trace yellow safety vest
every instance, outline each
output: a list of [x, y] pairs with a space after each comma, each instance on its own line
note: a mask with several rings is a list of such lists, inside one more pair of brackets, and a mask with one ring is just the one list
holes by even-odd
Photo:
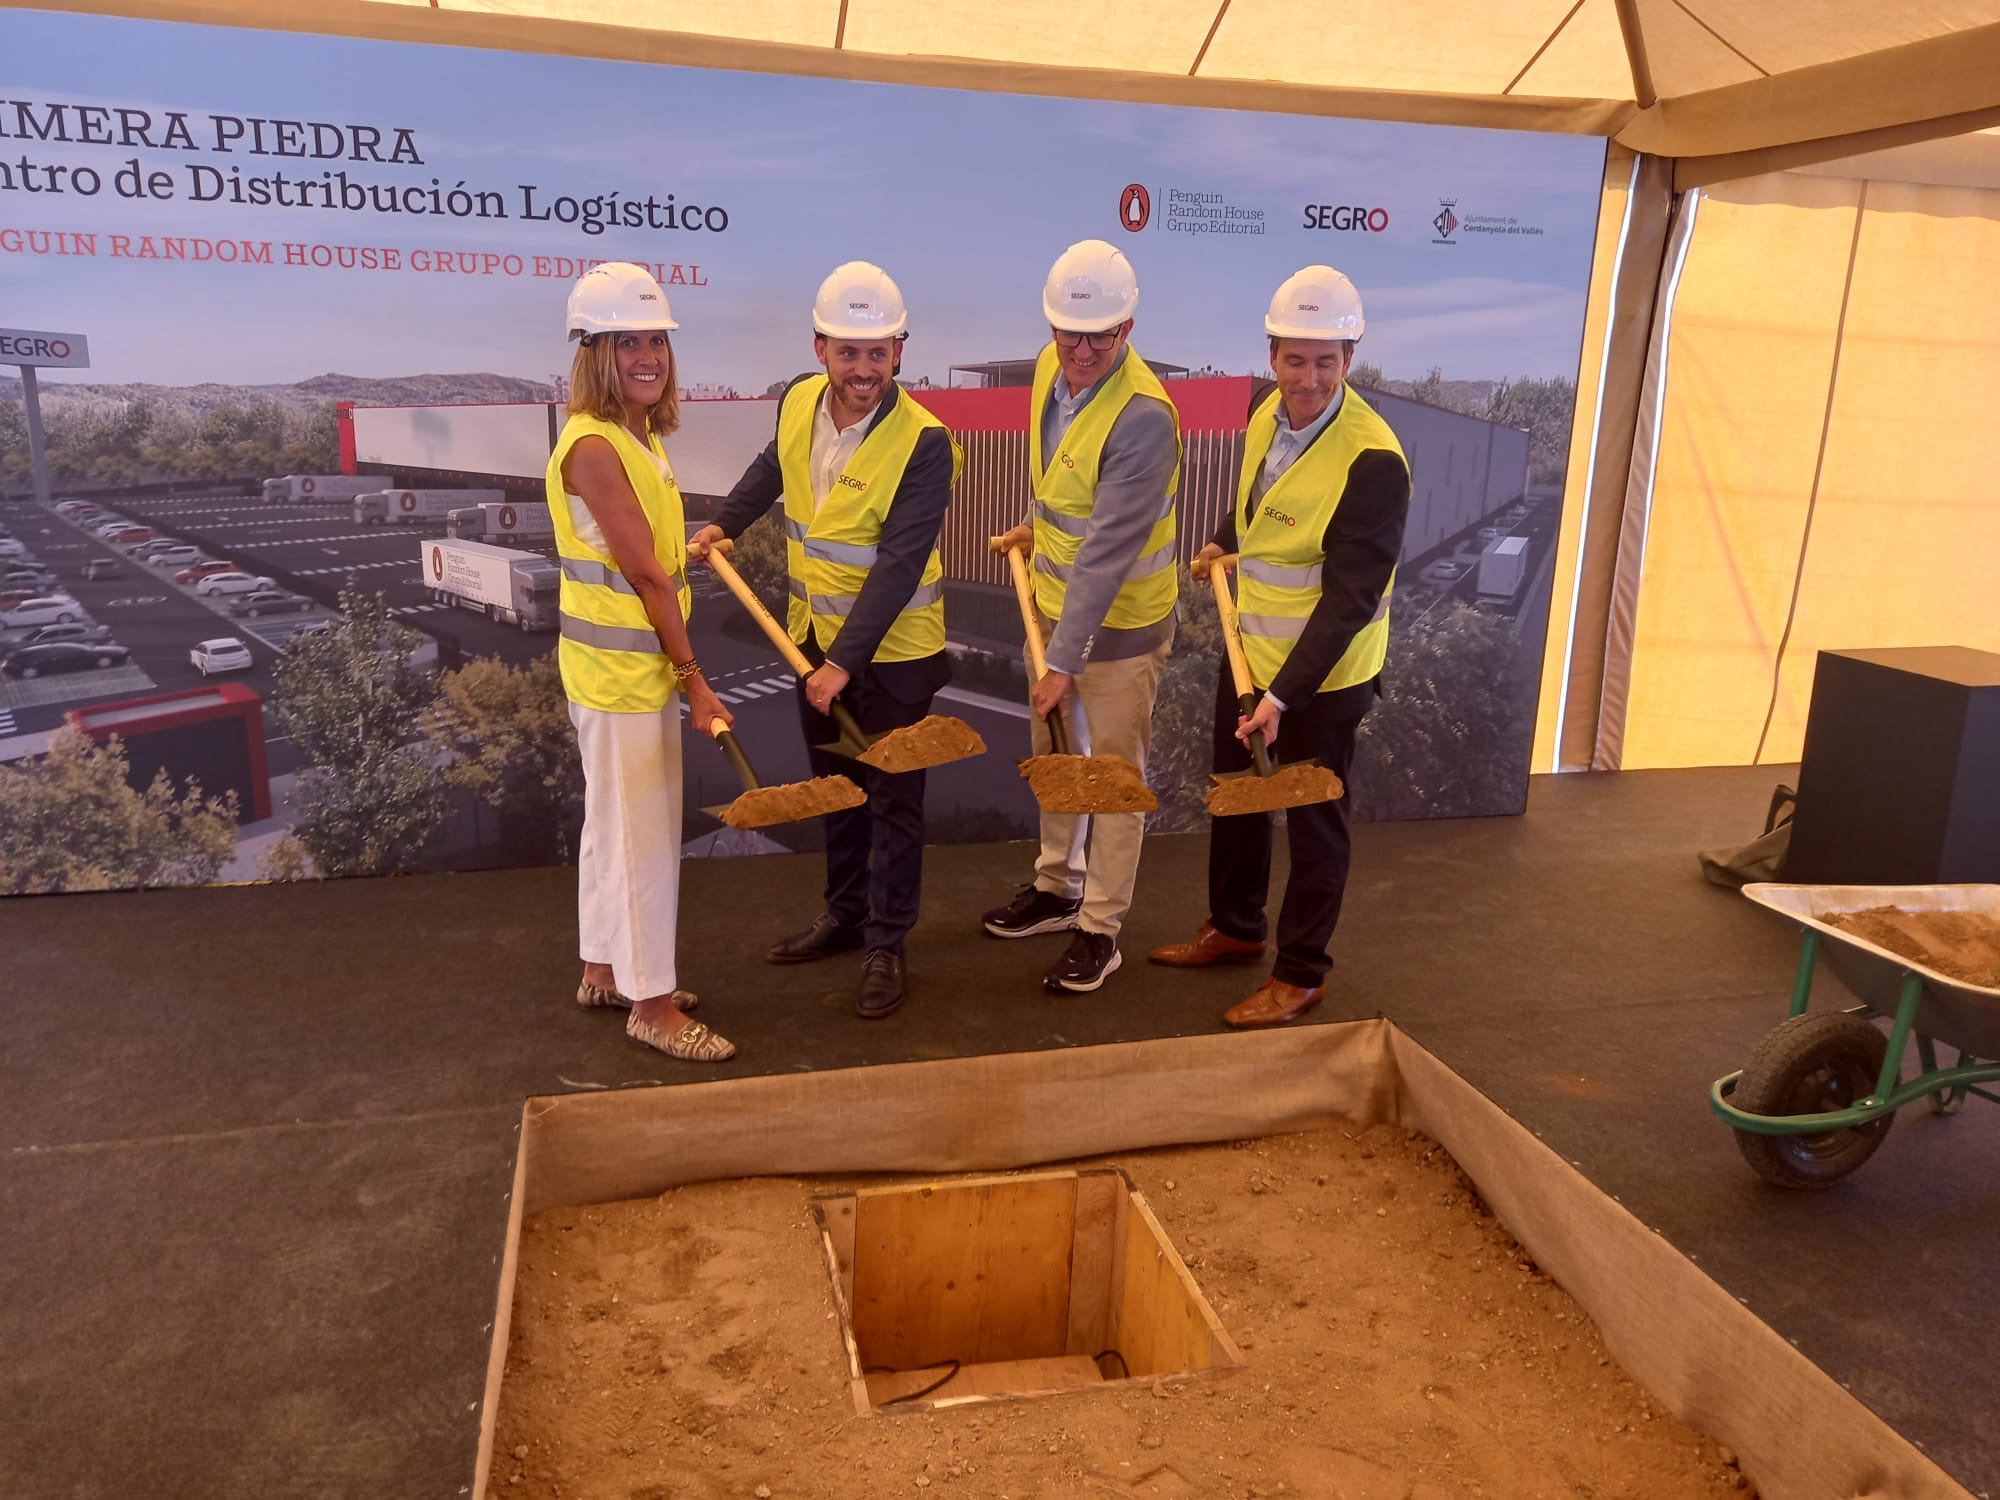
[[1118, 368], [1105, 378], [1068, 427], [1052, 460], [1044, 459], [1041, 423], [1060, 367], [1053, 342], [1041, 351], [1035, 374], [1029, 422], [1030, 478], [1034, 493], [1034, 583], [1037, 606], [1046, 617], [1059, 620], [1071, 571], [1094, 508], [1095, 491], [1104, 444], [1118, 416], [1136, 394], [1156, 397], [1174, 413], [1177, 459], [1162, 509], [1101, 624], [1120, 630], [1155, 624], [1173, 612], [1178, 590], [1175, 568], [1177, 525], [1175, 495], [1180, 475], [1178, 415], [1160, 381], [1130, 344]]
[[[1324, 537], [1346, 487], [1351, 464], [1366, 450], [1386, 449], [1404, 457], [1399, 442], [1387, 423], [1349, 386], [1331, 423], [1259, 499], [1253, 515], [1250, 496], [1276, 434], [1275, 420], [1280, 394], [1275, 390], [1258, 406], [1249, 423], [1237, 490], [1239, 554], [1238, 605], [1241, 638], [1254, 684], [1268, 689], [1284, 665], [1321, 596]], [[1358, 632], [1316, 691], [1325, 692], [1369, 681], [1380, 672], [1386, 658], [1393, 570], [1372, 620]]]
[[563, 464], [579, 440], [590, 435], [610, 440], [652, 530], [656, 557], [675, 581], [683, 620], [691, 614], [691, 593], [686, 584], [686, 539], [683, 501], [657, 433], [644, 446], [622, 425], [585, 415], [571, 415], [563, 429], [545, 471], [545, 485], [561, 568], [558, 658], [567, 697], [581, 706], [611, 712], [656, 712], [667, 704], [676, 686], [670, 663], [640, 599], [609, 553], [585, 543], [575, 528], [570, 506], [573, 497], [563, 478]]
[[[941, 422], [906, 394], [899, 392], [890, 410], [878, 416], [816, 510], [811, 461], [813, 423], [830, 379], [818, 374], [799, 381], [788, 391], [781, 407], [777, 443], [783, 483], [789, 581], [788, 627], [793, 639], [803, 644], [810, 630], [824, 652], [831, 649], [875, 561], [884, 524], [918, 440], [928, 429], [944, 430], [952, 451], [952, 482], [956, 482], [963, 459], [959, 446]], [[872, 660], [895, 663], [930, 656], [945, 649], [942, 561], [934, 543], [915, 590], [875, 650]]]

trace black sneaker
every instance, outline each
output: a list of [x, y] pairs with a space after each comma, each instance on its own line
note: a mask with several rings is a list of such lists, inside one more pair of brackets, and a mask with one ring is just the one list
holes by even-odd
[[1001, 938], [1022, 938], [1039, 934], [1077, 928], [1081, 901], [1052, 894], [1030, 885], [1021, 889], [1007, 905], [990, 909], [982, 915], [982, 927], [990, 935]]
[[1045, 976], [1045, 986], [1050, 989], [1081, 993], [1096, 991], [1121, 964], [1121, 956], [1113, 936], [1078, 930], [1063, 955]]
[[902, 1005], [907, 989], [905, 961], [903, 956], [887, 949], [870, 949], [864, 959], [856, 999], [856, 1013], [865, 1019], [880, 1019], [893, 1013]]
[[767, 961], [773, 964], [786, 965], [810, 962], [862, 947], [863, 927], [842, 925], [830, 913], [822, 912], [807, 929], [789, 936], [772, 946], [767, 953]]

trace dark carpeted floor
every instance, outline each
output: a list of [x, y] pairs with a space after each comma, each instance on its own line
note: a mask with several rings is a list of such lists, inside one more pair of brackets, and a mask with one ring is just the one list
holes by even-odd
[[[924, 922], [910, 942], [914, 997], [892, 1020], [864, 1024], [848, 1010], [855, 961], [779, 970], [760, 961], [764, 945], [818, 909], [816, 856], [692, 863], [684, 871], [683, 978], [742, 1054], [723, 1069], [695, 1070], [629, 1044], [617, 1016], [574, 1008], [574, 873], [549, 871], [6, 901], [0, 907], [5, 1087], [0, 1093], [2, 1495], [25, 1497], [454, 1497], [471, 1482], [521, 1100], [531, 1094], [1199, 1034], [1256, 980], [1244, 971], [1175, 974], [1144, 963], [1147, 948], [1189, 933], [1205, 914], [1203, 838], [1150, 842], [1119, 973], [1098, 996], [1055, 999], [1037, 983], [1061, 938], [999, 943], [977, 933], [976, 916], [1029, 874], [1028, 845], [928, 850]], [[2000, 1378], [1986, 1348], [1982, 1290], [2000, 1269], [2000, 1115], [1976, 1100], [1955, 1120], [1906, 1111], [1874, 1163], [1829, 1193], [1786, 1195], [1757, 1181], [1706, 1106], [1706, 1089], [1783, 1016], [1797, 947], [1785, 926], [1698, 877], [1693, 851], [1754, 835], [1777, 770], [1761, 769], [1538, 779], [1525, 818], [1362, 828], [1324, 1021], [1385, 1013], [1553, 1145], [1975, 1491], [2000, 1489]]]

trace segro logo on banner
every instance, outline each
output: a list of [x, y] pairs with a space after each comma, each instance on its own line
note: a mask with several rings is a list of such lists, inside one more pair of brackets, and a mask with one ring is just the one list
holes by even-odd
[[0, 364], [57, 368], [87, 368], [90, 364], [87, 339], [85, 335], [9, 328], [0, 328]]

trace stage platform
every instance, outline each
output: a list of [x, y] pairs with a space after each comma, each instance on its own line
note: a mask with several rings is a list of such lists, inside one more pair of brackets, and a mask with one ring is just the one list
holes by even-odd
[[[1037, 981], [1063, 940], [992, 941], [975, 920], [1029, 874], [1028, 845], [933, 848], [926, 854], [925, 919], [911, 940], [912, 1000], [883, 1023], [852, 1016], [853, 959], [784, 970], [761, 962], [765, 945], [818, 910], [817, 856], [691, 862], [683, 874], [682, 978], [741, 1052], [722, 1069], [679, 1064], [627, 1042], [618, 1015], [575, 1008], [574, 872], [559, 870], [0, 901], [1, 1055], [1, 1494], [46, 1498], [452, 1497], [470, 1492], [521, 1108], [527, 1096], [1209, 1033], [1255, 980], [1243, 970], [1182, 974], [1146, 964], [1147, 948], [1189, 933], [1204, 915], [1205, 838], [1150, 840], [1119, 973], [1094, 997], [1050, 997]], [[1874, 1161], [1830, 1192], [1788, 1195], [1753, 1177], [1705, 1095], [1783, 1015], [1797, 951], [1794, 934], [1740, 897], [1702, 883], [1694, 851], [1754, 836], [1781, 768], [1538, 778], [1523, 818], [1362, 827], [1329, 995], [1312, 1024], [1385, 1014], [1571, 1161], [1976, 1493], [2000, 1491], [2000, 1386], [1984, 1295], [2000, 1270], [2000, 1113], [1976, 1101], [1955, 1119], [1906, 1110]]]

